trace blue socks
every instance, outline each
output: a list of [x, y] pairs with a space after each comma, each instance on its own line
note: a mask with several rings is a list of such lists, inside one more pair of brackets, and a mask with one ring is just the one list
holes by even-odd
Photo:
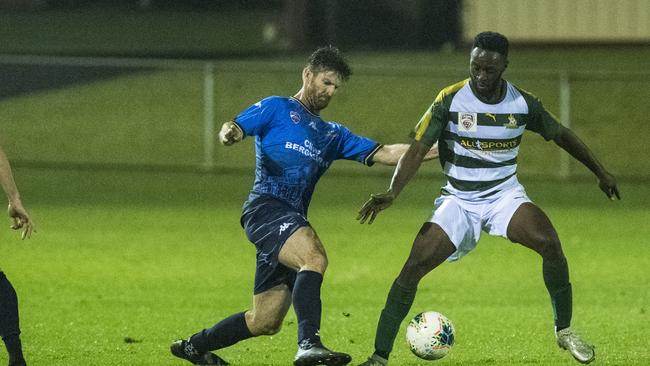
[[[316, 346], [322, 346], [319, 333], [322, 308], [320, 294], [323, 277], [320, 273], [312, 271], [302, 271], [297, 273], [292, 295], [293, 304], [298, 320], [298, 338], [300, 347], [306, 349]], [[205, 329], [191, 336], [188, 340], [200, 354], [230, 346], [240, 341], [253, 337], [246, 324], [245, 313], [241, 312], [233, 315], [221, 321], [209, 329]]]
[[238, 342], [252, 337], [253, 336], [246, 324], [245, 317], [245, 313], [241, 312], [224, 319], [209, 329], [205, 329], [191, 336], [189, 340], [196, 348], [200, 354], [210, 351], [228, 347]]
[[18, 308], [18, 302], [15, 290], [3, 272], [0, 271], [0, 334], [6, 346], [9, 356], [9, 364], [21, 365], [25, 364], [22, 352], [22, 347], [19, 335], [20, 335]]
[[319, 332], [321, 319], [322, 305], [320, 297], [320, 291], [323, 280], [323, 275], [317, 272], [311, 271], [299, 271], [297, 275], [293, 290], [292, 299], [295, 312], [296, 312], [298, 324], [298, 343], [300, 348], [308, 349], [314, 346], [322, 346]]

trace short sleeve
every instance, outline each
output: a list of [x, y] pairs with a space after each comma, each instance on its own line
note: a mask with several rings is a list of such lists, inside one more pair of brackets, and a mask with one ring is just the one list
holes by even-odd
[[369, 166], [373, 165], [372, 157], [381, 147], [381, 145], [369, 138], [353, 134], [349, 129], [342, 125], [338, 125], [340, 128], [340, 140], [338, 146], [338, 152], [337, 159], [355, 160]]
[[560, 131], [561, 126], [556, 117], [545, 109], [539, 99], [530, 95], [526, 97], [528, 103], [529, 111], [528, 116], [528, 120], [526, 124], [526, 129], [539, 134], [547, 141], [555, 139]]
[[447, 122], [448, 110], [443, 105], [442, 101], [438, 98], [423, 115], [410, 135], [414, 140], [419, 141], [428, 146], [433, 146], [438, 140]]
[[252, 105], [236, 116], [234, 120], [242, 130], [246, 136], [251, 136], [263, 134], [272, 120], [278, 103], [278, 98], [268, 97]]

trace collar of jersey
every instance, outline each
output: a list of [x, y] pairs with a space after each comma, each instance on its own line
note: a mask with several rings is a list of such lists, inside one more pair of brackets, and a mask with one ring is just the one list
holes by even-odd
[[316, 117], [320, 118], [320, 116], [311, 111], [303, 102], [298, 99], [294, 97], [290, 96], [289, 98], [297, 102], [310, 114]]
[[472, 88], [471, 84], [471, 80], [468, 79], [468, 81], [466, 85], [469, 87], [470, 92], [473, 96], [475, 98], [480, 102], [486, 105], [497, 105], [503, 102], [506, 98], [508, 96], [510, 83], [505, 79], [502, 79], [504, 83], [505, 87], [505, 91], [504, 93], [499, 100], [493, 103], [488, 103], [481, 100], [477, 95]]

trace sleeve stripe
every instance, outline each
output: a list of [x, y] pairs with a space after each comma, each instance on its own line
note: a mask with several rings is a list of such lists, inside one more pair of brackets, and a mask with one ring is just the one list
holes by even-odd
[[468, 79], [463, 80], [447, 87], [441, 90], [437, 96], [434, 102], [435, 103], [441, 103], [446, 96], [452, 94], [456, 92], [466, 85], [469, 81], [469, 77]]
[[456, 92], [466, 85], [469, 81], [469, 79], [465, 79], [441, 90], [435, 99], [434, 102], [421, 118], [415, 128], [414, 133], [414, 138], [416, 141], [420, 141], [426, 132], [432, 118], [433, 112], [434, 107], [442, 103], [445, 97]]
[[385, 145], [381, 144], [377, 144], [373, 150], [367, 155], [363, 162], [365, 165], [369, 165], [369, 163], [374, 155]]
[[422, 117], [416, 126], [415, 133], [415, 137], [414, 137], [416, 141], [420, 141], [422, 138], [428, 127], [432, 117], [432, 112], [431, 107]]

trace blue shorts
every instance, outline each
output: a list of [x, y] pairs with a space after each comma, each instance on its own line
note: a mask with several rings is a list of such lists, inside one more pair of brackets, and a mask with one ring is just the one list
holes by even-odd
[[310, 225], [305, 216], [288, 204], [280, 200], [267, 196], [262, 196], [249, 203], [241, 218], [241, 224], [245, 231], [248, 238], [256, 247], [256, 268], [254, 288], [254, 294], [259, 294], [281, 284], [286, 284], [292, 290], [296, 275], [296, 271], [279, 263], [279, 253], [286, 240], [299, 228]]

